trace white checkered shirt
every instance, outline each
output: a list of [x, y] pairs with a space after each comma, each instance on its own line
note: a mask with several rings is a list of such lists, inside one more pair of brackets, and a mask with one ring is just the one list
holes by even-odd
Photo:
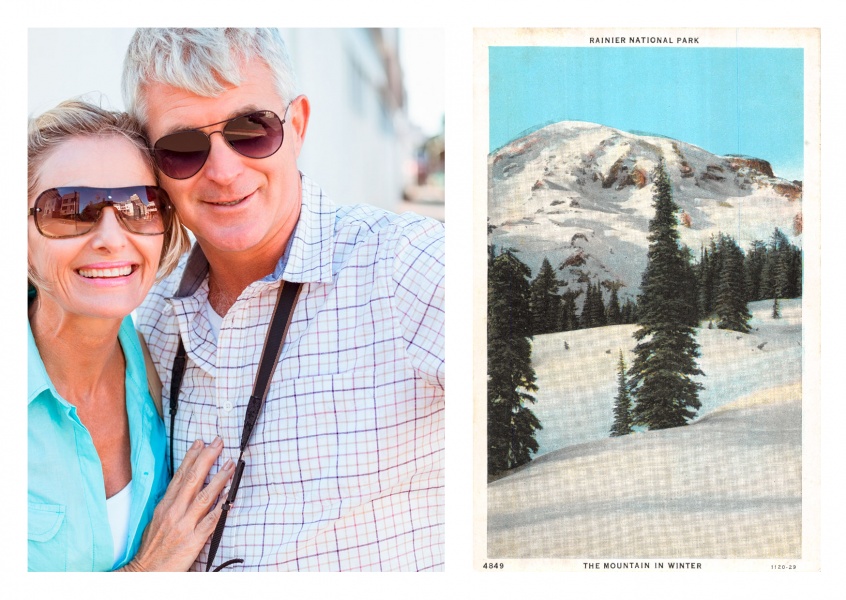
[[[207, 262], [198, 247], [167, 280], [156, 286], [138, 312], [138, 327], [145, 335], [162, 381], [166, 423], [172, 368], [180, 332], [188, 355], [174, 431], [176, 465], [194, 440], [222, 437], [226, 448], [214, 470], [228, 458], [237, 459], [245, 412], [281, 280], [304, 283], [265, 404], [245, 454], [246, 467], [213, 567], [236, 557], [245, 562], [228, 568], [248, 570], [403, 571], [442, 570], [444, 562], [444, 226], [437, 221], [411, 214], [397, 215], [366, 206], [334, 207], [315, 184], [303, 176], [303, 208], [292, 239], [273, 273], [247, 287], [224, 317], [217, 343], [204, 312], [208, 294]], [[187, 297], [172, 298], [184, 270], [200, 282], [195, 292]], [[204, 571], [209, 549], [208, 542], [193, 568]]]

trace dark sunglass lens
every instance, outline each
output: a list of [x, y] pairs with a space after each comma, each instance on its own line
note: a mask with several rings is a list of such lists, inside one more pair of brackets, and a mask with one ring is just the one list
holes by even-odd
[[225, 127], [223, 131], [225, 138], [238, 153], [250, 158], [265, 158], [271, 156], [281, 147], [284, 134], [282, 122], [276, 114], [270, 111], [260, 111], [231, 120]]
[[185, 179], [191, 177], [201, 169], [207, 158], [210, 150], [210, 142], [206, 135], [198, 131], [185, 131], [166, 136], [157, 141], [154, 147], [154, 156], [159, 169], [166, 175], [175, 179]]

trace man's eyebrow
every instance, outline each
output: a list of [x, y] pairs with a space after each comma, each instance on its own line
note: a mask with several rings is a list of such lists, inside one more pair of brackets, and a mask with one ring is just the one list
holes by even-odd
[[191, 131], [201, 129], [233, 119], [237, 117], [253, 113], [262, 110], [266, 110], [258, 107], [255, 105], [251, 104], [240, 107], [231, 112], [223, 119], [215, 123], [196, 126], [190, 126], [186, 127], [178, 124], [168, 128], [161, 134], [159, 139], [168, 135], [186, 131]]

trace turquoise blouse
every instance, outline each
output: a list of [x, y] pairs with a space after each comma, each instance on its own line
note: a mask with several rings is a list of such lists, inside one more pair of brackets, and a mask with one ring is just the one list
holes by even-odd
[[126, 361], [125, 387], [131, 446], [132, 500], [126, 553], [118, 563], [114, 562], [112, 537], [108, 517], [102, 467], [90, 435], [77, 416], [76, 408], [60, 396], [49, 378], [29, 327], [28, 382], [28, 570], [33, 571], [109, 571], [124, 565], [136, 554], [145, 528], [151, 519], [155, 507], [167, 487], [168, 477], [165, 459], [165, 429], [149, 394], [144, 359], [131, 318], [126, 316], [120, 328], [119, 337]]

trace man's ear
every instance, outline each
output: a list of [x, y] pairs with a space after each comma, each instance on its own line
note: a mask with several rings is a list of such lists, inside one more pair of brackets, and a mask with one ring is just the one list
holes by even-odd
[[305, 139], [310, 113], [310, 104], [308, 98], [304, 95], [299, 95], [291, 104], [289, 111], [289, 116], [291, 127], [296, 135], [294, 140], [296, 156], [299, 157], [300, 152]]

